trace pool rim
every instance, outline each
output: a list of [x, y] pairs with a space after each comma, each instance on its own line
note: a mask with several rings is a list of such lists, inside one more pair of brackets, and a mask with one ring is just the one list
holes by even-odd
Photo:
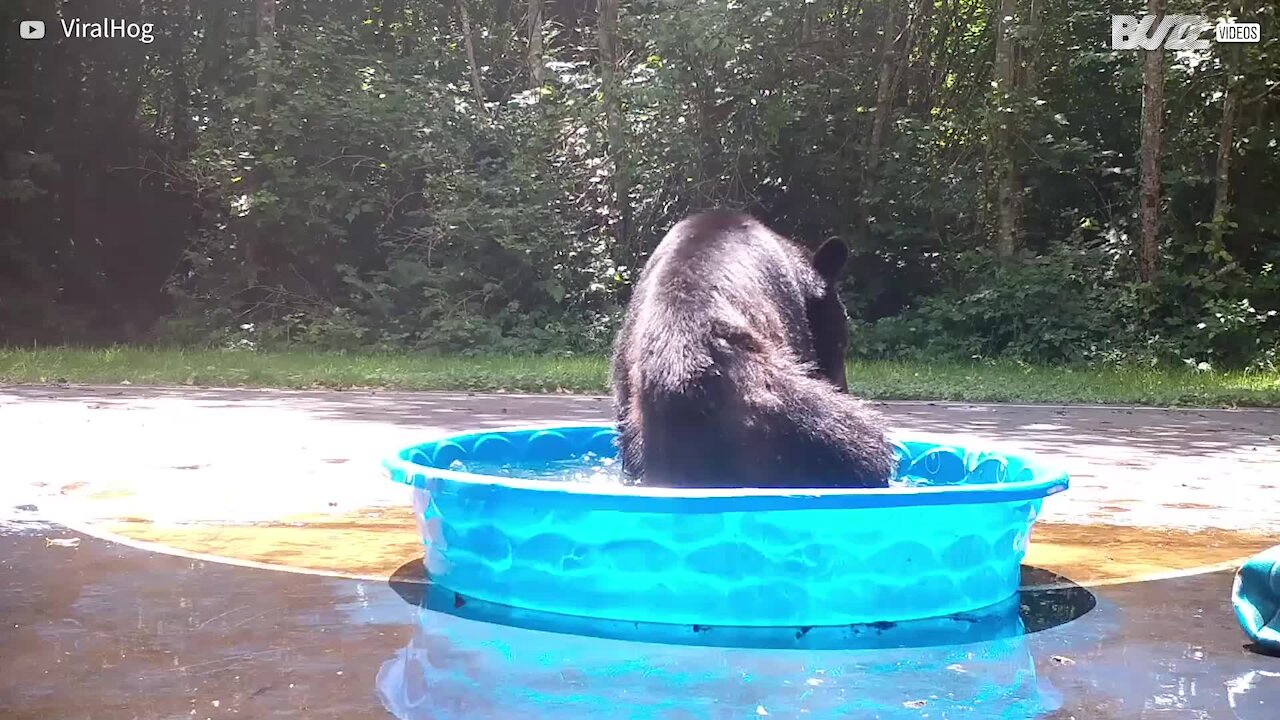
[[430, 467], [401, 458], [412, 451], [427, 445], [487, 435], [561, 429], [592, 429], [616, 431], [616, 423], [597, 421], [514, 425], [463, 431], [443, 431], [431, 438], [402, 448], [382, 459], [383, 472], [393, 481], [418, 489], [427, 489], [430, 478], [469, 486], [544, 494], [548, 501], [593, 506], [599, 509], [645, 512], [677, 510], [685, 513], [700, 509], [708, 512], [849, 509], [1000, 503], [1042, 499], [1068, 490], [1071, 481], [1066, 471], [1041, 459], [1036, 453], [1004, 448], [1000, 443], [964, 441], [961, 437], [937, 433], [889, 432], [890, 438], [900, 442], [929, 442], [967, 454], [975, 452], [1002, 454], [1017, 457], [1033, 472], [1034, 480], [996, 483], [878, 488], [731, 487], [727, 488], [677, 488], [504, 477]]

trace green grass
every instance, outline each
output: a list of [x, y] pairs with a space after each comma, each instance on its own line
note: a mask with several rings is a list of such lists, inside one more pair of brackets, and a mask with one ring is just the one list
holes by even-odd
[[[99, 349], [0, 349], [0, 383], [56, 383], [275, 387], [282, 388], [383, 388], [409, 390], [446, 390], [603, 393], [607, 391], [607, 360], [602, 357], [439, 357], [409, 354], [367, 355], [302, 352], [271, 353], [259, 352], [125, 348]], [[1120, 369], [1102, 370], [1032, 367], [1010, 363], [943, 364], [939, 363], [859, 362], [850, 364], [851, 391], [875, 399], [957, 400], [1039, 403], [1132, 404], [1163, 406], [1280, 406], [1280, 373], [1232, 373]]]

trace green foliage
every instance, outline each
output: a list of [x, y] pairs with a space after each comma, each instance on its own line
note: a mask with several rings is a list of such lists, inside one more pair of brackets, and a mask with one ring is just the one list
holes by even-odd
[[1259, 310], [1244, 293], [1272, 300], [1278, 298], [1276, 276], [1269, 264], [1249, 285], [1206, 274], [1150, 288], [1123, 279], [1130, 276], [1104, 245], [1078, 251], [1063, 246], [1040, 256], [1025, 256], [1017, 263], [1001, 262], [984, 251], [959, 256], [949, 268], [945, 289], [898, 315], [857, 325], [850, 346], [858, 357], [960, 360], [1008, 359], [1037, 364], [1221, 367], [1248, 367], [1275, 372], [1280, 333], [1276, 310]]
[[[530, 87], [523, 3], [469, 1], [474, 69], [454, 3], [291, 0], [280, 4], [270, 52], [256, 43], [258, 2], [203, 3], [155, 0], [173, 29], [153, 45], [12, 43], [0, 49], [14, 72], [0, 99], [0, 282], [0, 342], [149, 339], [205, 346], [435, 352], [589, 354], [607, 349], [635, 274], [666, 229], [683, 214], [718, 204], [747, 208], [806, 244], [841, 235], [856, 248], [845, 291], [856, 326], [854, 352], [866, 358], [1007, 359], [1021, 362], [1274, 368], [1280, 342], [1279, 216], [1272, 211], [1280, 178], [1280, 36], [1272, 33], [1277, 7], [1257, 3], [1247, 19], [1263, 24], [1263, 42], [1174, 57], [1167, 71], [1160, 279], [1149, 287], [1135, 281], [1141, 54], [1106, 49], [1112, 5], [1094, 0], [1047, 0], [1037, 3], [1039, 28], [1018, 24], [1020, 83], [1010, 94], [993, 91], [994, 1], [794, 3], [777, 0], [632, 0], [621, 4], [616, 97], [605, 97], [594, 4], [546, 4], [541, 87]], [[1021, 253], [1014, 259], [992, 256], [1001, 152], [1012, 158], [1021, 183]], [[1230, 79], [1239, 93], [1227, 216], [1212, 218], [1224, 91]], [[609, 109], [622, 121], [623, 147], [610, 147]], [[1227, 4], [1171, 4], [1171, 10], [1221, 13]], [[888, 64], [882, 54], [886, 32], [900, 39]], [[1007, 129], [1014, 149], [1000, 150]]]
[[1100, 253], [1082, 253], [1060, 250], [1048, 255], [1026, 257], [1015, 263], [1002, 262], [983, 250], [957, 257], [945, 289], [905, 312], [862, 328], [853, 341], [859, 353], [867, 357], [917, 356], [956, 360], [1007, 358], [1034, 363], [1083, 363], [1097, 356], [1124, 334], [1123, 318], [1116, 315], [1113, 308], [1125, 289], [1108, 276], [1114, 277]]
[[[570, 111], [556, 115], [527, 98], [514, 98], [489, 120], [478, 115], [468, 88], [418, 73], [416, 64], [368, 54], [355, 36], [339, 27], [299, 27], [275, 67], [276, 101], [268, 124], [259, 126], [232, 114], [224, 125], [209, 128], [191, 162], [191, 173], [205, 179], [207, 196], [217, 198], [214, 229], [203, 233], [187, 254], [192, 268], [172, 289], [183, 299], [183, 315], [204, 315], [208, 332], [232, 331], [228, 340], [269, 347], [295, 343], [333, 349], [408, 347], [425, 350], [512, 349], [598, 349], [609, 264], [599, 259], [604, 241], [595, 227], [572, 218], [580, 211], [567, 189], [574, 186], [576, 165], [550, 162], [550, 145], [573, 141], [554, 126], [576, 120]], [[247, 267], [243, 260], [250, 244], [268, 247], [273, 267]], [[249, 108], [256, 88], [247, 87], [225, 100], [233, 108]]]

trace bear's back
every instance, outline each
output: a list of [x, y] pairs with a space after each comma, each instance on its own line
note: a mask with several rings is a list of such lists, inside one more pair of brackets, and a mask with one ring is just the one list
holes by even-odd
[[624, 351], [632, 351], [631, 363], [641, 363], [653, 379], [683, 385], [711, 367], [716, 350], [737, 342], [788, 349], [807, 359], [812, 347], [805, 312], [805, 298], [821, 291], [821, 280], [808, 263], [804, 249], [746, 214], [721, 210], [696, 214], [677, 223], [659, 244], [646, 265], [633, 296], [624, 333]]
[[843, 323], [843, 308], [806, 251], [749, 216], [726, 210], [687, 217], [668, 232], [644, 267], [615, 345], [612, 372], [623, 466], [628, 473], [662, 485], [725, 486], [760, 486], [792, 481], [814, 485], [884, 485], [893, 467], [894, 457], [874, 414], [820, 373], [809, 309], [813, 301], [834, 302], [841, 310], [826, 322]]

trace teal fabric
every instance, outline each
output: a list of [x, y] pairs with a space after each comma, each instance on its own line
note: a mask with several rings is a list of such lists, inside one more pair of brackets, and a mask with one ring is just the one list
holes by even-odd
[[1236, 614], [1243, 630], [1263, 651], [1280, 655], [1280, 546], [1275, 546], [1250, 558], [1237, 572], [1232, 591], [1232, 599]]

